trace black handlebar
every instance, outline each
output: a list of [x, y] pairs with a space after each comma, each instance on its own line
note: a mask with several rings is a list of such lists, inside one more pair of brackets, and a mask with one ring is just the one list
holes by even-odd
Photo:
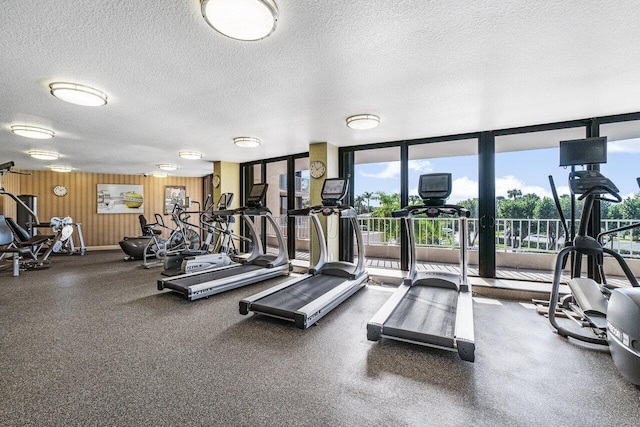
[[455, 205], [427, 206], [429, 205], [409, 205], [400, 210], [392, 212], [392, 217], [397, 218], [407, 217], [411, 215], [423, 214], [425, 213], [431, 217], [436, 217], [442, 214], [451, 215], [456, 215], [459, 217], [469, 218], [471, 214], [469, 210], [461, 206]]
[[[622, 202], [622, 198], [617, 191], [605, 185], [596, 185], [587, 190], [586, 192], [579, 196], [577, 200], [581, 201], [582, 200], [589, 196], [594, 195], [596, 199], [609, 202], [618, 203]], [[613, 198], [603, 197], [602, 194], [607, 194], [613, 196]]]
[[287, 213], [290, 216], [306, 216], [312, 213], [321, 213], [326, 216], [348, 210], [352, 210], [353, 208], [347, 205], [334, 205], [330, 206], [324, 205], [317, 205], [309, 207], [300, 209], [288, 210]]

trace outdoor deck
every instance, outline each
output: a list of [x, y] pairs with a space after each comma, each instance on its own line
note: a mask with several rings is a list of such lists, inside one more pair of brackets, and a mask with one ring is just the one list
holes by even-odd
[[[553, 279], [553, 271], [547, 271], [531, 270], [508, 268], [497, 268], [496, 275], [497, 279], [531, 282], [551, 283]], [[400, 270], [400, 263], [398, 259], [365, 258], [366, 268]], [[448, 264], [419, 261], [417, 265], [417, 270], [430, 271], [444, 271], [456, 273], [460, 273], [460, 267], [456, 264]], [[607, 278], [608, 283], [621, 286], [628, 286], [628, 281], [623, 277], [616, 276]], [[468, 268], [468, 276], [479, 277], [478, 267], [471, 264]], [[296, 251], [296, 259], [309, 261], [309, 252]], [[565, 284], [569, 281], [570, 277], [567, 273], [564, 273], [560, 282]]]

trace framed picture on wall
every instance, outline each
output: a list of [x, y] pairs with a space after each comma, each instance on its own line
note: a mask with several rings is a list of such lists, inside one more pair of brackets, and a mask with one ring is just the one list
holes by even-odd
[[176, 204], [183, 205], [185, 204], [186, 194], [186, 186], [165, 186], [165, 203], [164, 214], [166, 215], [172, 213], [173, 209]]
[[143, 185], [102, 184], [97, 184], [97, 214], [104, 214], [131, 213], [144, 213], [144, 200]]

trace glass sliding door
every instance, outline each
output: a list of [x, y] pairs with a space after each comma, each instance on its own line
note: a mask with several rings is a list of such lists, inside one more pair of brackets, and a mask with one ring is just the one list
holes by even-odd
[[[300, 260], [304, 264], [308, 265], [309, 259], [309, 243], [310, 239], [309, 216], [299, 217], [291, 217], [289, 220], [289, 232], [290, 258]], [[294, 188], [289, 192], [293, 197], [293, 203], [289, 203], [292, 209], [301, 209], [310, 206], [310, 189], [309, 160], [308, 156], [294, 159]]]
[[[607, 163], [600, 166], [601, 172], [613, 182], [618, 188], [623, 201], [617, 204], [607, 203], [601, 203], [601, 230], [608, 230], [640, 222], [640, 183], [638, 179], [640, 175], [640, 121], [627, 121], [618, 123], [604, 124], [600, 126], [600, 136], [607, 136]], [[610, 236], [605, 241], [608, 247], [617, 252], [626, 258], [640, 259], [640, 229], [633, 229], [625, 232]], [[640, 272], [636, 264], [635, 270], [636, 276], [640, 276]], [[636, 262], [629, 262], [632, 266]]]
[[400, 252], [401, 230], [400, 220], [391, 216], [391, 212], [400, 208], [400, 147], [385, 148], [357, 151], [354, 154], [354, 169], [353, 173], [354, 189], [354, 207], [358, 214], [358, 223], [363, 236], [367, 268], [385, 268], [400, 269]]
[[570, 170], [559, 167], [559, 142], [564, 140], [583, 139], [586, 134], [585, 126], [563, 129], [498, 136], [495, 139], [495, 147], [496, 237], [496, 277], [536, 281], [550, 281], [556, 253], [563, 245], [566, 238], [552, 196], [549, 180], [549, 175], [553, 177], [565, 216], [569, 221], [571, 200], [568, 184], [568, 177]]
[[[410, 204], [418, 204], [423, 202], [418, 195], [418, 180], [422, 173], [452, 173], [452, 194], [446, 203], [461, 205], [470, 210], [471, 214], [468, 224], [469, 274], [477, 275], [478, 251], [478, 140], [474, 138], [462, 140], [422, 144], [409, 146], [408, 178], [409, 198]], [[424, 218], [414, 219], [414, 229], [416, 241], [416, 260], [420, 269], [441, 270], [458, 270], [459, 260], [459, 222], [457, 218]]]
[[[287, 239], [287, 212], [288, 198], [287, 175], [287, 160], [278, 160], [280, 161], [269, 162], [265, 164], [266, 170], [266, 181], [268, 185], [266, 200], [266, 206], [270, 209], [279, 228], [285, 240]], [[277, 253], [277, 247], [278, 245], [275, 233], [270, 223], [266, 223], [266, 234], [267, 238], [266, 247], [267, 252], [273, 254]]]

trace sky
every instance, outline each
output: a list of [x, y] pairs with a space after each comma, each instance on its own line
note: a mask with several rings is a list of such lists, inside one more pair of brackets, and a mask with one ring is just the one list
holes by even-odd
[[[512, 189], [520, 189], [523, 194], [534, 193], [543, 196], [552, 197], [548, 177], [552, 174], [559, 194], [569, 194], [568, 177], [570, 170], [559, 167], [559, 148], [545, 149], [521, 151], [496, 154], [496, 195], [507, 197], [507, 192]], [[451, 172], [454, 180], [450, 204], [478, 196], [478, 175], [477, 156], [469, 156], [416, 160], [409, 161], [409, 182], [410, 194], [417, 194], [418, 175], [434, 172]], [[624, 199], [640, 191], [636, 178], [640, 176], [640, 139], [629, 140], [608, 142], [608, 156], [606, 164], [601, 165], [601, 172], [615, 183]], [[361, 164], [355, 166], [355, 194], [382, 191], [389, 194], [400, 193], [400, 161], [396, 162]], [[376, 202], [372, 200], [371, 205], [376, 207]]]

